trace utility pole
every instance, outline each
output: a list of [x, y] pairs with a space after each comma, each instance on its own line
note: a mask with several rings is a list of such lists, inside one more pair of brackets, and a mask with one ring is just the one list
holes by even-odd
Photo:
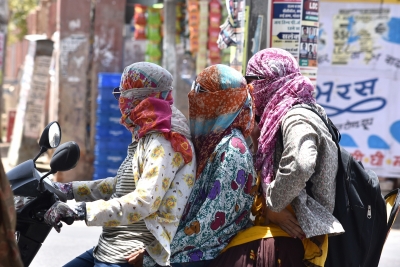
[[2, 141], [2, 125], [1, 114], [2, 114], [4, 110], [3, 97], [3, 81], [5, 66], [4, 67], [5, 56], [6, 42], [8, 19], [8, 1], [6, 0], [0, 0], [0, 144]]
[[164, 26], [163, 49], [163, 61], [162, 66], [166, 69], [172, 74], [173, 78], [173, 86], [175, 90], [173, 90], [173, 95], [174, 99], [176, 98], [176, 86], [177, 74], [176, 49], [175, 45], [176, 33], [176, 0], [164, 0], [164, 6], [163, 10], [164, 14]]

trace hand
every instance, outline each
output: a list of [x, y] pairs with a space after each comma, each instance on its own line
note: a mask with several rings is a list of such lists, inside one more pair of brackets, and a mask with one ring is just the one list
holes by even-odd
[[253, 154], [257, 153], [258, 149], [258, 139], [260, 135], [260, 130], [258, 126], [257, 122], [254, 122], [254, 127], [250, 135], [253, 144], [252, 145]]
[[73, 189], [72, 182], [66, 183], [53, 182], [54, 186], [60, 191], [64, 193], [67, 197], [68, 200], [70, 200], [74, 199]]
[[142, 267], [143, 265], [143, 258], [145, 251], [146, 250], [142, 249], [141, 250], [134, 252], [127, 257], [126, 259], [130, 265], [134, 265], [136, 267]]
[[80, 206], [75, 209], [73, 209], [64, 202], [56, 201], [44, 215], [44, 221], [48, 224], [54, 227], [57, 232], [60, 232], [62, 225], [61, 220], [65, 222], [70, 225], [76, 220], [83, 220], [86, 216], [86, 209], [84, 201]]
[[278, 213], [272, 211], [268, 208], [266, 208], [266, 214], [267, 220], [268, 220], [277, 225], [283, 230], [291, 236], [295, 238], [303, 239], [306, 237], [299, 224], [295, 216], [290, 212], [286, 209], [285, 209]]

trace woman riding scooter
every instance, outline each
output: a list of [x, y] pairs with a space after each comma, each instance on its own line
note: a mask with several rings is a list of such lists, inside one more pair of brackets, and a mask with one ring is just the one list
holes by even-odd
[[118, 171], [116, 177], [93, 181], [86, 181], [58, 184], [59, 188], [68, 195], [69, 199], [80, 201], [76, 210], [61, 202], [55, 203], [45, 216], [45, 220], [59, 231], [57, 225], [63, 218], [72, 217], [76, 220], [85, 220], [88, 226], [103, 226], [103, 231], [95, 248], [87, 251], [64, 266], [70, 267], [77, 266], [128, 266], [128, 261], [140, 265], [137, 257], [129, 258], [129, 255], [146, 249], [150, 259], [160, 265], [164, 266], [169, 264], [170, 252], [170, 243], [175, 234], [187, 200], [191, 192], [195, 180], [196, 164], [193, 146], [190, 140], [190, 132], [184, 115], [172, 105], [172, 77], [169, 72], [155, 64], [144, 62], [139, 62], [126, 67], [122, 75], [120, 87], [114, 90], [114, 94], [119, 100], [119, 106], [122, 114], [121, 122], [133, 134], [133, 141], [128, 147], [128, 154]]

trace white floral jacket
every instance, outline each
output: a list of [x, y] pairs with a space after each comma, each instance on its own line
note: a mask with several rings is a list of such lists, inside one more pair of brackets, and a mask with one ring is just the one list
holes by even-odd
[[74, 197], [78, 201], [87, 201], [87, 226], [109, 226], [128, 225], [143, 220], [151, 233], [155, 236], [156, 240], [146, 247], [147, 253], [160, 265], [169, 265], [170, 255], [170, 243], [175, 234], [187, 200], [192, 190], [195, 181], [196, 165], [194, 149], [192, 144], [189, 140], [193, 153], [193, 160], [186, 165], [180, 153], [174, 151], [169, 141], [165, 139], [163, 135], [156, 133], [145, 135], [138, 141], [137, 148], [132, 161], [133, 171], [133, 178], [136, 186], [135, 190], [121, 197], [112, 198], [117, 183], [116, 178], [110, 178], [94, 181], [73, 182]]

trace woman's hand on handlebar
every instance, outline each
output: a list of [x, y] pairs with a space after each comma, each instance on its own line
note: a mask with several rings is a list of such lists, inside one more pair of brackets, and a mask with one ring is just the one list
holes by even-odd
[[44, 215], [44, 221], [48, 224], [54, 227], [57, 232], [60, 232], [62, 225], [61, 221], [65, 222], [69, 225], [73, 223], [76, 220], [84, 220], [86, 216], [86, 206], [84, 202], [80, 203], [81, 204], [74, 209], [72, 208], [64, 202], [56, 201]]
[[283, 230], [291, 236], [295, 238], [303, 239], [306, 237], [298, 222], [296, 218], [291, 212], [286, 209], [284, 209], [280, 212], [274, 212], [268, 208], [266, 208], [266, 216], [268, 220], [277, 225]]
[[53, 182], [54, 186], [60, 191], [66, 195], [68, 200], [70, 200], [74, 199], [73, 189], [72, 182], [67, 183]]

